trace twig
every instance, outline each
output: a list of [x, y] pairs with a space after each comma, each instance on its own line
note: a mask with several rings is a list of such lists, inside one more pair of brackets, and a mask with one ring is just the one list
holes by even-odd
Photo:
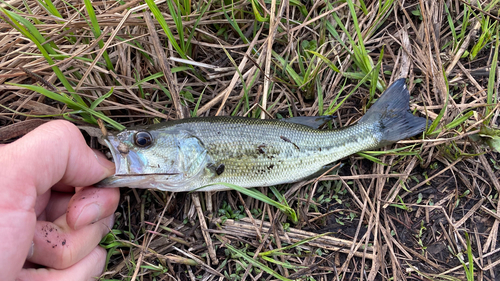
[[199, 193], [195, 192], [196, 193], [192, 193], [192, 196], [193, 202], [195, 206], [200, 224], [202, 234], [207, 245], [208, 252], [213, 264], [218, 264], [218, 260], [216, 256], [216, 253], [214, 248], [213, 243], [208, 232], [208, 228], [205, 219], [201, 205], [199, 197]]
[[[336, 251], [348, 254], [352, 245], [357, 243], [351, 241], [328, 236], [324, 236], [317, 239], [310, 241], [304, 244], [314, 247], [317, 247], [329, 250]], [[255, 237], [255, 229], [249, 218], [244, 218], [238, 221], [235, 221], [231, 219], [227, 219], [222, 225], [223, 233], [229, 234], [233, 233], [239, 237], [245, 236], [248, 237]], [[317, 236], [318, 234], [293, 228], [290, 228], [287, 235], [291, 242], [295, 243], [305, 239]], [[361, 257], [366, 256], [364, 258], [373, 259], [374, 255], [372, 254], [373, 248], [368, 246], [366, 255], [361, 251], [356, 251], [352, 253], [354, 256]], [[261, 232], [268, 232], [271, 227], [271, 223], [255, 219], [255, 223], [261, 227]], [[280, 239], [287, 240], [284, 234], [278, 233]], [[219, 224], [223, 222], [218, 219]]]
[[179, 92], [177, 88], [174, 84], [174, 80], [167, 58], [163, 49], [161, 46], [160, 41], [158, 36], [152, 19], [150, 14], [146, 10], [143, 14], [146, 23], [148, 27], [149, 32], [154, 47], [161, 67], [167, 84], [168, 90], [170, 91], [175, 109], [177, 113], [177, 117], [181, 119], [186, 118], [180, 102]]
[[[245, 55], [242, 60], [238, 67], [238, 70], [234, 75], [228, 87], [222, 92], [218, 95], [222, 98], [222, 101], [220, 106], [216, 113], [216, 117], [220, 113], [224, 106], [226, 101], [236, 84], [239, 80], [241, 71], [243, 71], [244, 67], [245, 67], [249, 57], [259, 37], [262, 30], [262, 27], [257, 33], [246, 52]], [[200, 107], [199, 114], [200, 114], [205, 111], [206, 111], [206, 106], [205, 106], [201, 108]]]
[[481, 9], [468, 3], [463, 0], [459, 0], [459, 1], [468, 6], [476, 10], [477, 10], [482, 13], [498, 21], [500, 21], [500, 17], [497, 17], [488, 12]]
[[103, 46], [95, 57], [91, 64], [82, 77], [77, 85], [74, 90], [78, 93], [78, 90], [82, 85], [90, 73], [94, 68], [94, 67], [107, 49], [108, 47], [113, 41], [120, 30], [131, 14], [140, 8], [141, 7], [137, 7], [130, 10], [124, 15], [122, 19]]

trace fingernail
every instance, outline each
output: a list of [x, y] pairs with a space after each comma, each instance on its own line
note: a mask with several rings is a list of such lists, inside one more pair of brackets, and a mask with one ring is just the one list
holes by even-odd
[[105, 156], [99, 153], [97, 153], [94, 151], [93, 151], [98, 163], [110, 172], [110, 175], [114, 174], [115, 170], [115, 164], [107, 159], [106, 158]]
[[28, 252], [27, 259], [31, 258], [33, 256], [34, 252], [34, 243], [32, 240], [30, 248]]
[[93, 204], [86, 205], [82, 210], [75, 223], [75, 229], [80, 229], [80, 228], [85, 226], [96, 222], [99, 221], [102, 213], [101, 207], [97, 204], [95, 203], [91, 203]]
[[109, 223], [109, 227], [110, 229], [113, 228], [115, 220], [115, 214], [112, 214], [110, 217]]

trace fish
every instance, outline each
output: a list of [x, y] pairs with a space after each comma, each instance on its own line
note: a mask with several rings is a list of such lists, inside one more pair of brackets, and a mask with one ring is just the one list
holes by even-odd
[[116, 168], [115, 174], [97, 183], [96, 187], [115, 187], [148, 188], [174, 192], [201, 191], [216, 191], [230, 189], [226, 183], [247, 188], [291, 183], [306, 179], [323, 171], [340, 159], [361, 151], [376, 149], [421, 133], [426, 128], [427, 122], [426, 118], [414, 116], [409, 110], [410, 95], [403, 78], [396, 81], [389, 87], [383, 93], [356, 124], [337, 129], [318, 129], [318, 124], [329, 120], [322, 117], [296, 117], [283, 121], [272, 119], [260, 119], [224, 116], [191, 118], [169, 121], [152, 125], [127, 129], [115, 134], [109, 133], [104, 140], [111, 152]]

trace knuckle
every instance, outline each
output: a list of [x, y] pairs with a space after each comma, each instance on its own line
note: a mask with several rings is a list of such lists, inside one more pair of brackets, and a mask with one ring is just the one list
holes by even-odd
[[58, 137], [62, 140], [68, 140], [72, 138], [76, 135], [80, 135], [80, 132], [78, 128], [73, 124], [68, 121], [64, 120], [57, 120], [46, 123], [46, 127], [45, 129], [49, 132], [54, 136], [54, 135]]

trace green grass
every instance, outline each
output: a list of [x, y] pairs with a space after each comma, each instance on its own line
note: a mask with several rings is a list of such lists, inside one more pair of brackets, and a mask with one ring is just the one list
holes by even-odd
[[210, 185], [222, 185], [235, 190], [241, 193], [251, 197], [265, 203], [275, 207], [287, 215], [290, 220], [294, 223], [298, 223], [298, 218], [296, 213], [288, 204], [283, 196], [275, 189], [271, 187], [271, 189], [276, 197], [277, 197], [278, 201], [276, 201], [263, 194], [257, 190], [252, 188], [248, 189], [233, 184], [227, 183], [216, 183]]
[[[409, 59], [408, 83], [413, 114], [428, 117], [429, 125], [424, 134], [380, 150], [361, 152], [342, 160], [336, 176], [330, 174], [297, 185], [293, 184], [260, 189], [245, 189], [227, 184], [233, 191], [201, 195], [201, 219], [189, 195], [124, 189], [115, 229], [100, 242], [108, 251], [107, 270], [117, 272], [104, 276], [105, 280], [130, 280], [135, 271], [143, 279], [160, 280], [170, 275], [186, 279], [206, 279], [216, 271], [231, 280], [252, 279], [307, 280], [361, 278], [361, 273], [374, 279], [395, 280], [406, 278], [437, 280], [473, 280], [474, 275], [490, 273], [474, 266], [475, 245], [484, 244], [487, 234], [476, 235], [482, 240], [471, 242], [473, 223], [470, 219], [457, 229], [446, 221], [438, 228], [422, 214], [451, 217], [456, 222], [485, 191], [497, 180], [499, 158], [492, 151], [500, 151], [500, 129], [498, 125], [498, 50], [500, 46], [500, 24], [492, 17], [498, 9], [500, 0], [487, 1], [470, 6], [459, 1], [436, 3], [443, 8], [430, 11], [428, 2], [368, 1], [364, 0], [328, 1], [208, 1], [170, 0], [160, 3], [148, 0], [114, 13], [107, 13], [130, 2], [103, 3], [42, 0], [38, 2], [0, 3], [0, 21], [4, 28], [4, 45], [0, 46], [1, 111], [0, 126], [21, 125], [33, 118], [67, 119], [76, 123], [95, 125], [100, 118], [109, 129], [118, 130], [137, 125], [151, 124], [179, 118], [172, 102], [177, 94], [186, 116], [213, 116], [220, 109], [221, 114], [260, 118], [264, 96], [267, 103], [265, 110], [274, 118], [319, 115], [336, 115], [335, 127], [355, 124], [391, 82], [398, 78], [405, 54]], [[308, 243], [322, 236], [351, 240], [360, 245], [369, 245], [387, 262], [383, 270], [370, 260], [335, 252]], [[144, 12], [153, 14], [156, 33], [171, 69], [176, 94], [171, 93], [143, 16]], [[279, 21], [272, 42], [269, 91], [262, 93], [267, 45], [271, 32], [269, 22], [273, 2]], [[255, 235], [239, 236], [225, 231], [222, 221], [254, 219]], [[296, 243], [285, 241], [286, 233], [305, 229], [324, 233], [307, 237]], [[199, 224], [205, 218], [219, 265], [214, 263]], [[467, 249], [462, 253], [442, 251], [443, 261], [426, 249], [435, 243], [445, 243], [448, 249]], [[234, 76], [237, 81], [224, 104], [211, 102], [229, 87]], [[485, 207], [497, 210], [498, 191], [491, 187]], [[466, 244], [457, 247], [455, 240], [436, 240], [445, 237], [465, 233]], [[491, 225], [496, 219], [478, 210], [473, 217]], [[411, 47], [401, 46], [401, 30], [407, 31]], [[201, 63], [212, 68], [170, 60], [171, 56]], [[259, 232], [260, 220], [271, 223], [270, 232]], [[419, 249], [414, 256], [407, 257], [406, 245]], [[65, 113], [58, 115], [44, 113], [47, 106]], [[120, 26], [124, 13], [131, 9], [133, 13]], [[331, 263], [336, 258], [346, 262], [345, 267]], [[452, 267], [456, 269], [445, 274], [433, 275], [432, 272], [445, 272]], [[243, 59], [248, 59], [245, 68], [238, 69]], [[483, 156], [492, 171], [493, 176], [481, 160]], [[214, 72], [214, 68], [227, 69], [227, 73]], [[194, 258], [184, 256], [175, 249], [191, 254]], [[33, 73], [25, 76], [20, 66]], [[461, 66], [450, 64], [456, 58]], [[139, 262], [140, 250], [146, 253]]]

